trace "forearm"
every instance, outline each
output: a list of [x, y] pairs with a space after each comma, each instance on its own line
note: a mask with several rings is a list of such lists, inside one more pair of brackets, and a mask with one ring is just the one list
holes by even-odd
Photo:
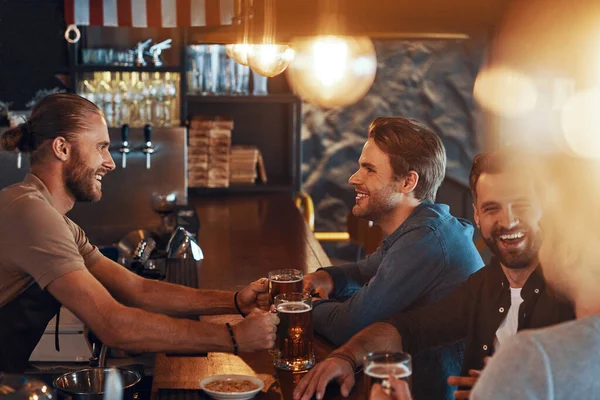
[[383, 322], [378, 322], [362, 330], [352, 337], [348, 342], [331, 354], [342, 353], [351, 357], [355, 360], [356, 365], [361, 365], [364, 356], [371, 352], [397, 352], [402, 351], [402, 340], [400, 335], [393, 325]]
[[96, 333], [104, 343], [111, 347], [138, 352], [227, 352], [232, 350], [232, 341], [225, 326], [207, 323], [193, 320], [172, 318], [164, 315], [152, 313], [131, 307], [122, 306], [118, 312], [114, 312], [105, 319], [107, 327]]
[[209, 290], [200, 290], [178, 285], [146, 279], [143, 281], [141, 293], [135, 295], [132, 299], [131, 305], [148, 311], [175, 316], [190, 316], [224, 314], [238, 314], [234, 302], [234, 293], [229, 291]]

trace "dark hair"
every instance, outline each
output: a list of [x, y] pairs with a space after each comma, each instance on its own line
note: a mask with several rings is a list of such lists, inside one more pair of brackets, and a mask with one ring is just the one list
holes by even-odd
[[31, 164], [35, 164], [40, 158], [39, 149], [46, 141], [55, 139], [57, 137], [64, 137], [68, 142], [73, 142], [78, 133], [82, 132], [89, 124], [89, 114], [91, 113], [103, 116], [102, 112], [95, 104], [80, 96], [70, 93], [60, 93], [46, 96], [34, 106], [27, 121], [6, 131], [0, 139], [1, 146], [8, 151], [18, 150], [24, 153], [31, 153]]
[[530, 167], [526, 161], [530, 157], [526, 157], [522, 152], [516, 149], [508, 148], [504, 148], [500, 150], [480, 153], [474, 157], [469, 179], [470, 190], [474, 201], [478, 200], [477, 199], [476, 185], [482, 173], [495, 174], [512, 171], [516, 171], [521, 175], [525, 174]]
[[392, 169], [397, 177], [406, 177], [409, 171], [414, 171], [420, 176], [414, 192], [416, 199], [434, 201], [439, 187], [444, 179], [446, 166], [446, 154], [444, 146], [440, 138], [428, 127], [416, 120], [400, 117], [381, 117], [374, 120], [369, 127], [368, 139], [373, 139], [377, 146], [389, 156]]

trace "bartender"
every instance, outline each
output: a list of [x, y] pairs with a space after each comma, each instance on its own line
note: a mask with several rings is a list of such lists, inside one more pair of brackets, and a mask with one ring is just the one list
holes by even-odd
[[[200, 290], [142, 278], [101, 254], [97, 247], [91, 244], [82, 229], [65, 215], [77, 201], [90, 202], [99, 201], [102, 195], [102, 179], [116, 167], [109, 152], [109, 137], [106, 123], [99, 108], [79, 95], [63, 93], [47, 96], [34, 107], [28, 121], [5, 132], [1, 138], [0, 145], [7, 151], [17, 150], [31, 155], [31, 169], [24, 181], [0, 190], [0, 372], [23, 373], [27, 366], [29, 358], [49, 322], [63, 305], [85, 323], [105, 345], [133, 352], [246, 352], [272, 348], [278, 317], [265, 311], [268, 307], [267, 283], [265, 279], [254, 282], [238, 293], [212, 290]], [[175, 317], [238, 312], [248, 317], [234, 326], [209, 323]]]

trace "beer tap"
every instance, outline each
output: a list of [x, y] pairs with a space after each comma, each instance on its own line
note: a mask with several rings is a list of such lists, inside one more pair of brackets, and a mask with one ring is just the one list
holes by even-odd
[[143, 42], [138, 42], [136, 46], [136, 50], [135, 51], [137, 56], [135, 65], [138, 66], [144, 66], [146, 65], [146, 61], [144, 59], [144, 51], [147, 46], [149, 46], [153, 39], [149, 39]]
[[121, 134], [122, 144], [119, 150], [122, 155], [122, 168], [124, 169], [126, 168], [126, 164], [127, 156], [130, 152], [131, 148], [128, 141], [129, 131], [129, 126], [128, 124], [124, 124], [121, 129]]
[[153, 64], [158, 67], [163, 65], [162, 60], [161, 62], [160, 57], [162, 50], [163, 50], [171, 48], [171, 43], [172, 39], [168, 39], [164, 41], [156, 44], [155, 44], [149, 48], [149, 55], [151, 55], [152, 56]]
[[152, 137], [152, 127], [149, 123], [144, 126], [144, 139], [145, 143], [142, 150], [146, 155], [146, 168], [150, 170], [151, 164], [151, 156], [156, 150], [155, 146], [153, 145], [151, 135]]

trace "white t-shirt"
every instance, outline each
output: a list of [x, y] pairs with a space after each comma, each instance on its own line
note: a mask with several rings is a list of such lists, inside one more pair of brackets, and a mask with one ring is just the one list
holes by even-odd
[[504, 320], [499, 327], [496, 333], [495, 349], [498, 350], [499, 346], [504, 343], [509, 338], [516, 334], [518, 329], [518, 319], [520, 306], [523, 301], [521, 294], [521, 288], [510, 288], [511, 292], [511, 305]]

